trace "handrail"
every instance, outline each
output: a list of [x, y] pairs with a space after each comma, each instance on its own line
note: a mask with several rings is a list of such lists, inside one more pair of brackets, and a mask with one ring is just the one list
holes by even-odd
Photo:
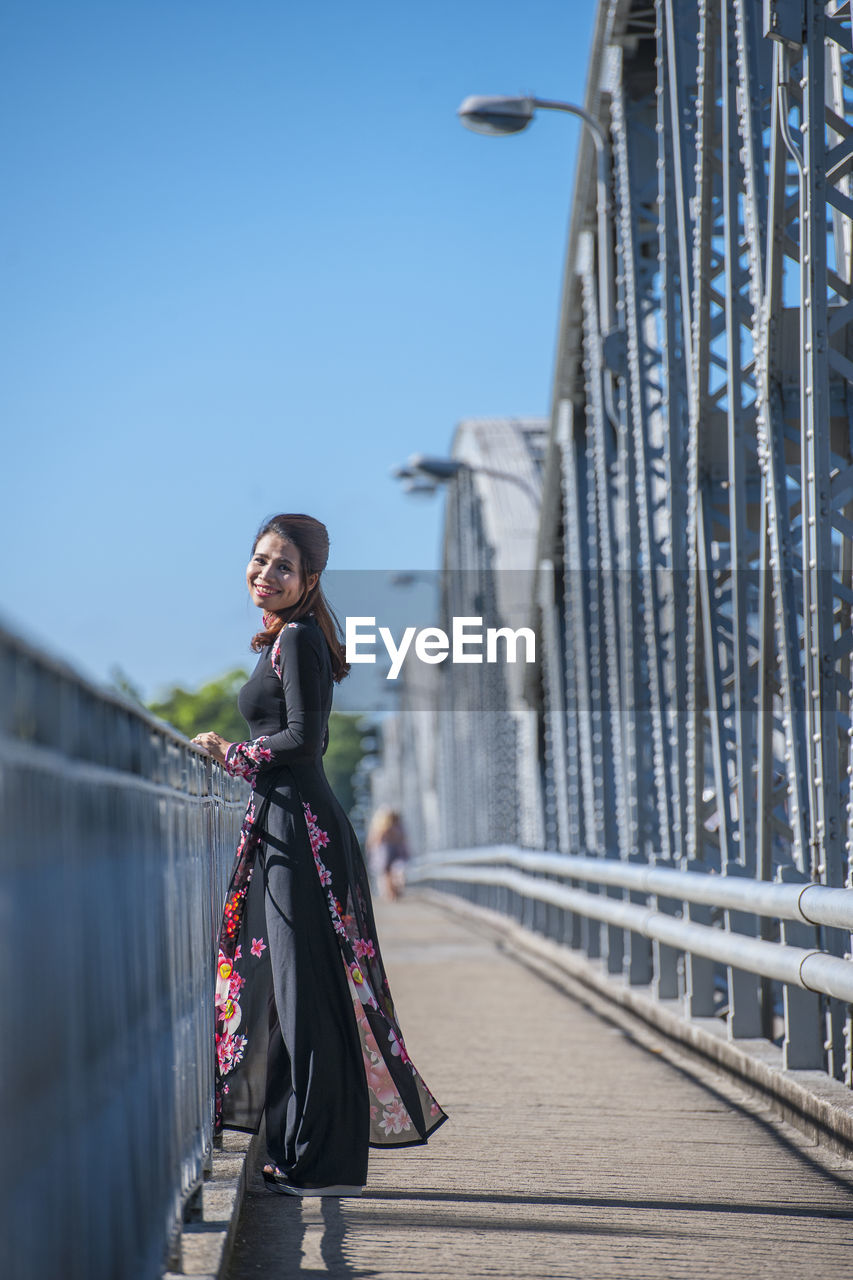
[[570, 888], [515, 871], [486, 866], [461, 866], [440, 862], [432, 864], [421, 862], [413, 867], [407, 878], [414, 881], [435, 880], [480, 884], [502, 887], [520, 895], [626, 929], [678, 949], [765, 977], [853, 1002], [853, 963], [817, 950], [783, 945], [691, 922], [628, 902]]
[[130, 712], [136, 720], [146, 724], [164, 739], [191, 751], [203, 759], [207, 759], [207, 753], [192, 743], [174, 726], [155, 715], [144, 706], [133, 701], [119, 690], [108, 686], [98, 686], [85, 679], [69, 664], [52, 654], [43, 652], [31, 641], [19, 635], [8, 621], [0, 613], [0, 646], [13, 646], [18, 656], [37, 665], [39, 670], [60, 681], [65, 681], [80, 688], [96, 698], [98, 702], [119, 712]]
[[247, 795], [246, 783], [234, 779], [172, 728], [111, 691], [103, 691], [0, 625], [0, 865], [4, 927], [0, 936], [0, 966], [18, 979], [7, 984], [7, 1021], [17, 1031], [0, 1052], [0, 1082], [10, 1102], [4, 1136], [12, 1179], [7, 1180], [4, 1276], [85, 1275], [88, 1280], [156, 1280], [162, 1273], [189, 1199], [200, 1186], [212, 1152], [214, 1055], [213, 986], [217, 930]]
[[508, 865], [520, 870], [647, 893], [692, 903], [750, 912], [761, 916], [853, 930], [853, 889], [836, 889], [813, 883], [782, 884], [729, 876], [575, 855], [522, 851], [509, 846], [495, 846], [483, 849], [444, 851], [432, 854], [413, 865], [409, 878], [416, 878], [420, 869], [430, 867]]

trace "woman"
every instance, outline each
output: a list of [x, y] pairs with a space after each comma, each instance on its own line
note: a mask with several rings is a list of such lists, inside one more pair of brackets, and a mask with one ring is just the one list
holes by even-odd
[[375, 875], [382, 897], [389, 901], [396, 901], [403, 892], [405, 864], [410, 855], [401, 817], [398, 811], [382, 805], [375, 813], [371, 821], [366, 842], [370, 865]]
[[338, 626], [319, 585], [329, 546], [326, 527], [311, 517], [291, 513], [267, 520], [255, 540], [246, 574], [250, 597], [263, 612], [263, 627], [251, 641], [259, 662], [237, 699], [252, 738], [232, 744], [210, 731], [192, 740], [252, 787], [221, 927], [216, 986], [217, 1126], [257, 1132], [265, 1113], [268, 1162], [263, 1175], [271, 1189], [290, 1195], [357, 1195], [366, 1181], [369, 1146], [419, 1145], [446, 1118], [409, 1060], [396, 1017], [378, 945], [366, 873], [355, 834], [324, 773], [322, 756], [327, 746], [333, 684], [349, 674]]

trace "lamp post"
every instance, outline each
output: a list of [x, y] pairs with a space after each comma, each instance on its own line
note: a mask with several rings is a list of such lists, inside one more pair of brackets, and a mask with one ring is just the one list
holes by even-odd
[[606, 336], [613, 327], [613, 304], [611, 270], [611, 217], [609, 193], [610, 169], [610, 148], [606, 134], [599, 122], [586, 110], [574, 104], [531, 97], [470, 96], [463, 101], [457, 113], [463, 125], [473, 131], [492, 136], [502, 136], [521, 132], [531, 123], [537, 110], [554, 110], [578, 117], [588, 129], [596, 150], [597, 160], [597, 185], [596, 200], [597, 218], [599, 303], [602, 331]]

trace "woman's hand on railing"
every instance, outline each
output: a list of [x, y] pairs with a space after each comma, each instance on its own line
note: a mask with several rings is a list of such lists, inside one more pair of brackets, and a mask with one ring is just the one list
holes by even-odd
[[190, 741], [202, 749], [220, 764], [224, 764], [227, 750], [231, 744], [220, 735], [211, 731], [198, 734]]

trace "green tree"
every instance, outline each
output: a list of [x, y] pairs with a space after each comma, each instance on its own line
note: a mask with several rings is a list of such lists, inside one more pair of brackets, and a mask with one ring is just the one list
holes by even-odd
[[[247, 726], [237, 707], [237, 693], [248, 678], [247, 672], [240, 668], [231, 670], [193, 691], [175, 685], [161, 700], [148, 704], [148, 709], [189, 737], [203, 731], [216, 731], [228, 741], [244, 741], [248, 735]], [[330, 784], [344, 809], [349, 813], [354, 803], [352, 776], [364, 752], [362, 741], [366, 731], [359, 728], [360, 716], [332, 711], [329, 723], [329, 743], [323, 763]]]
[[353, 775], [364, 753], [363, 739], [366, 731], [358, 727], [362, 718], [357, 715], [333, 712], [329, 721], [329, 744], [323, 760], [324, 768], [331, 787], [344, 809], [349, 813], [354, 805]]
[[247, 736], [247, 726], [237, 707], [237, 693], [248, 678], [248, 672], [237, 667], [194, 691], [175, 686], [159, 701], [149, 703], [149, 708], [154, 714], [168, 722], [189, 738], [200, 732], [214, 731], [229, 741], [243, 741]]

